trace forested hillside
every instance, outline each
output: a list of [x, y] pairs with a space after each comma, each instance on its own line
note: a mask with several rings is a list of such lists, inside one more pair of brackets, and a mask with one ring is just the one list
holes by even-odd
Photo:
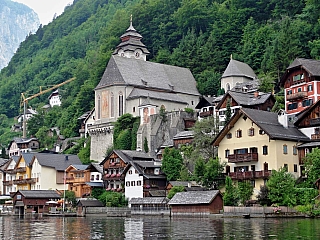
[[[59, 126], [64, 136], [69, 137], [78, 135], [79, 122], [77, 118], [94, 107], [94, 88], [98, 83], [110, 56], [120, 40], [119, 38], [129, 25], [130, 14], [133, 14], [133, 25], [144, 37], [143, 41], [151, 53], [148, 60], [190, 68], [197, 80], [200, 93], [213, 95], [217, 94], [220, 84], [219, 80], [231, 56], [250, 65], [261, 78], [276, 82], [293, 59], [297, 57], [320, 58], [320, 1], [313, 0], [205, 0], [74, 0], [74, 4], [66, 8], [65, 12], [48, 25], [39, 28], [36, 34], [30, 36], [23, 42], [7, 67], [0, 72], [0, 113], [10, 118], [19, 114], [20, 93], [28, 91], [35, 93], [42, 86], [52, 86], [75, 76], [76, 80], [61, 87], [63, 102], [61, 109], [51, 112], [50, 116], [39, 122], [39, 127], [44, 124], [48, 127]], [[44, 94], [28, 103], [34, 107], [40, 107], [47, 103], [48, 94]]]

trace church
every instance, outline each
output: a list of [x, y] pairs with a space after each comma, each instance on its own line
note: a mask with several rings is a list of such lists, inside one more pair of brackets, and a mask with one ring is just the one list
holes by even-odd
[[133, 27], [131, 18], [129, 27], [120, 38], [121, 42], [116, 48], [108, 63], [103, 75], [95, 90], [95, 103], [94, 120], [91, 126], [88, 127], [88, 131], [91, 138], [91, 159], [99, 161], [103, 159], [106, 153], [108, 147], [112, 145], [112, 124], [119, 117], [126, 113], [141, 117], [141, 124], [147, 124], [151, 115], [159, 113], [160, 108], [168, 112], [182, 110], [186, 108], [190, 108], [194, 109], [199, 102], [200, 96], [196, 86], [196, 82], [190, 70], [186, 68], [173, 66], [147, 61], [147, 57], [149, 53], [148, 49], [142, 42], [142, 36]]

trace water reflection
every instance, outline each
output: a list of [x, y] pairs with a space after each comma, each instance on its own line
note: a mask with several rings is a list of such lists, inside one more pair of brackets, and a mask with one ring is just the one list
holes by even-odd
[[159, 217], [155, 216], [151, 217], [136, 217], [126, 218], [116, 217], [114, 218], [98, 215], [82, 218], [76, 218], [70, 217], [66, 218], [58, 217], [28, 218], [22, 218], [11, 216], [6, 216], [0, 217], [0, 239], [69, 239], [124, 239], [128, 240], [133, 239], [137, 240], [146, 239], [320, 239], [320, 228], [316, 228], [320, 224], [320, 219], [279, 219], [275, 218], [269, 219], [257, 218], [253, 219], [231, 218], [222, 219], [198, 218], [177, 218]]

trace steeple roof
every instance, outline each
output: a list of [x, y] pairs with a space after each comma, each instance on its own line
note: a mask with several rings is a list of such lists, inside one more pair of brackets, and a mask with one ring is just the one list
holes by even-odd
[[222, 76], [222, 78], [226, 77], [235, 76], [240, 76], [249, 78], [254, 79], [256, 78], [256, 75], [252, 69], [248, 64], [232, 59], [231, 59], [225, 71]]

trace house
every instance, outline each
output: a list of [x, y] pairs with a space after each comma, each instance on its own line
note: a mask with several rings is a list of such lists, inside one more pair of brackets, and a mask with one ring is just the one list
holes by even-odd
[[33, 154], [31, 153], [21, 153], [21, 154], [14, 168], [13, 172], [16, 173], [16, 178], [17, 179], [13, 180], [13, 184], [17, 185], [17, 190], [31, 190], [31, 184], [35, 184], [36, 182], [36, 178], [31, 177], [31, 170], [32, 168], [31, 163], [33, 158]]
[[51, 93], [48, 98], [49, 100], [50, 107], [57, 106], [61, 106], [61, 95], [59, 93], [59, 89], [57, 89]]
[[253, 109], [242, 108], [233, 116], [229, 122], [216, 137], [213, 141], [213, 146], [218, 147], [218, 156], [221, 162], [227, 162], [226, 174], [231, 177], [233, 181], [250, 181], [254, 188], [254, 196], [260, 191], [260, 185], [264, 185], [271, 173], [271, 169], [279, 170], [279, 168], [284, 167], [297, 178], [303, 174], [299, 160], [297, 146], [302, 143], [310, 141], [308, 137], [291, 124], [289, 124], [285, 114], [281, 114]]
[[18, 123], [22, 123], [25, 116], [26, 121], [27, 121], [35, 115], [38, 114], [36, 110], [31, 108], [31, 107], [27, 109], [25, 115], [24, 113], [20, 114], [17, 118]]
[[66, 182], [68, 185], [68, 190], [73, 191], [75, 192], [75, 196], [78, 198], [89, 196], [91, 195], [91, 192], [93, 188], [103, 188], [103, 182], [102, 178], [103, 168], [97, 163], [92, 163], [89, 165], [71, 165], [65, 170], [66, 172]]
[[201, 191], [206, 190], [194, 181], [169, 181], [166, 187], [167, 192], [168, 192], [174, 187], [176, 187], [183, 186], [185, 191]]
[[190, 130], [191, 131], [183, 131], [176, 134], [173, 138], [173, 147], [175, 148], [179, 148], [183, 145], [188, 145], [192, 143], [194, 136], [194, 131]]
[[124, 175], [125, 191], [125, 197], [130, 200], [132, 198], [138, 198], [151, 197], [150, 191], [161, 190], [164, 192], [167, 183], [165, 175], [161, 171], [161, 161], [132, 159], [127, 165], [122, 174]]
[[300, 58], [296, 58], [289, 66], [286, 70], [282, 77], [279, 85], [285, 89], [285, 111], [293, 122], [296, 114], [307, 108], [320, 99], [318, 92], [320, 88], [320, 61], [318, 60]]
[[81, 165], [81, 161], [77, 155], [62, 154], [44, 153], [34, 153], [31, 164], [32, 168], [31, 169], [31, 177], [37, 180], [35, 183], [31, 184], [31, 190], [37, 190], [54, 189], [63, 190], [67, 188], [64, 183], [65, 174], [65, 170], [71, 165]]
[[49, 201], [56, 201], [60, 199], [60, 196], [56, 191], [52, 190], [18, 190], [13, 196], [13, 201], [14, 213], [17, 214], [22, 215], [30, 213], [49, 213]]
[[143, 152], [128, 150], [113, 150], [113, 152], [111, 153], [99, 164], [103, 166], [103, 181], [105, 189], [109, 191], [120, 191], [118, 192], [124, 191], [124, 184], [125, 176], [123, 173], [128, 164], [132, 161], [148, 161], [152, 162], [153, 158], [148, 155], [147, 153]]
[[94, 107], [92, 110], [85, 113], [78, 118], [81, 122], [81, 128], [79, 129], [80, 137], [88, 137], [88, 126], [92, 126], [90, 125], [94, 124], [94, 118], [95, 114]]
[[18, 191], [17, 190], [17, 185], [13, 183], [13, 180], [16, 180], [16, 173], [14, 169], [19, 158], [19, 156], [11, 156], [8, 162], [4, 165], [4, 169], [3, 170], [5, 173], [5, 177], [3, 180], [3, 194], [6, 195], [10, 195], [10, 193]]
[[250, 66], [245, 63], [235, 60], [231, 57], [230, 61], [221, 78], [221, 89], [224, 89], [225, 91], [226, 92], [230, 90], [236, 86], [237, 84], [246, 82], [250, 82], [257, 79], [256, 75]]
[[158, 211], [169, 210], [168, 205], [169, 199], [165, 197], [146, 197], [144, 198], [131, 198], [128, 203], [130, 208], [131, 208], [131, 213], [135, 213], [141, 211]]
[[151, 115], [159, 113], [161, 109], [168, 111], [178, 111], [187, 107], [194, 109], [199, 100], [200, 95], [196, 87], [196, 82], [192, 74], [189, 69], [152, 62], [146, 60], [149, 51], [141, 41], [142, 37], [134, 28], [131, 21], [129, 27], [124, 34], [120, 37], [121, 42], [116, 48], [108, 63], [104, 73], [100, 81], [95, 89], [95, 107], [94, 124], [88, 127], [88, 131], [91, 137], [91, 154], [90, 158], [96, 160], [101, 160], [105, 154], [106, 149], [111, 146], [113, 141], [111, 132], [113, 127], [112, 123], [125, 113], [129, 113], [136, 117], [139, 116], [143, 119], [142, 123], [149, 121]]
[[216, 115], [216, 107], [221, 100], [223, 96], [224, 95], [222, 95], [217, 97], [209, 96], [203, 96], [201, 97], [199, 102], [195, 108], [198, 109], [199, 109], [198, 116], [199, 120], [203, 118], [205, 118], [211, 116], [215, 117]]
[[14, 138], [9, 144], [8, 149], [8, 153], [9, 157], [16, 155], [16, 156], [20, 156], [22, 152], [26, 153], [29, 152], [39, 149], [39, 142], [37, 138]]
[[219, 103], [216, 107], [217, 112], [218, 111], [220, 126], [224, 126], [225, 122], [227, 107], [229, 102], [232, 115], [239, 109], [242, 107], [255, 109], [267, 111], [271, 111], [272, 108], [276, 101], [274, 96], [270, 93], [265, 93], [257, 91], [251, 92], [246, 92], [234, 90], [229, 90], [223, 97]]
[[8, 164], [10, 160], [8, 159], [0, 158], [0, 178], [2, 181], [0, 181], [0, 195], [5, 195], [5, 188], [3, 184], [4, 183], [2, 182], [6, 180], [6, 172], [4, 171], [7, 166], [7, 164]]
[[98, 200], [96, 199], [79, 199], [77, 202], [77, 215], [80, 216], [84, 216], [87, 212], [90, 209], [100, 207], [104, 207], [104, 204]]
[[176, 193], [172, 199], [167, 203], [171, 207], [172, 215], [186, 215], [190, 214], [194, 215], [217, 214], [223, 209], [223, 199], [221, 194], [219, 190], [212, 190], [208, 191], [198, 191], [180, 192]]

